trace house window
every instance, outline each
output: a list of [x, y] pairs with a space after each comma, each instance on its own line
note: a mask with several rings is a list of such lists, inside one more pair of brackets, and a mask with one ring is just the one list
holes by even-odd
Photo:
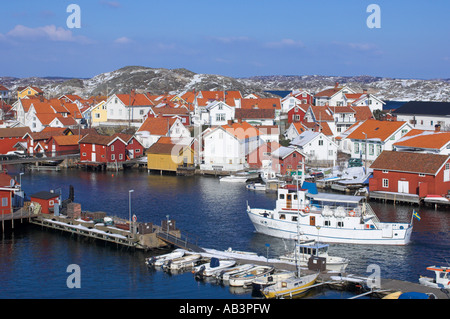
[[216, 121], [225, 121], [225, 114], [221, 113], [217, 113], [219, 114], [216, 114]]
[[111, 156], [111, 160], [115, 160], [115, 154], [112, 154]]
[[135, 152], [136, 153], [140, 153], [140, 149], [136, 149]]
[[83, 157], [86, 157], [86, 153], [84, 151], [82, 154]]
[[2, 198], [2, 205], [3, 207], [8, 206], [8, 198]]
[[359, 143], [355, 143], [354, 145], [355, 145], [354, 149], [354, 153], [357, 154], [359, 153]]
[[382, 179], [382, 182], [383, 188], [388, 188], [389, 186], [389, 180], [387, 179]]
[[377, 156], [381, 154], [381, 145], [377, 145]]
[[119, 154], [119, 160], [122, 160], [123, 158], [123, 154]]
[[369, 144], [369, 155], [374, 155], [374, 144]]
[[111, 151], [114, 151], [114, 145], [111, 146]]
[[388, 173], [388, 171], [387, 170], [383, 170], [382, 173]]
[[419, 174], [419, 177], [425, 177], [425, 174]]

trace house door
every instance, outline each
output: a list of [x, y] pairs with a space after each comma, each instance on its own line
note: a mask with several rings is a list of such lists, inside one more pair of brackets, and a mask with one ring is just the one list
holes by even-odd
[[310, 224], [311, 226], [315, 226], [315, 216], [310, 216]]
[[398, 192], [401, 193], [409, 193], [409, 182], [407, 181], [398, 181]]
[[92, 153], [91, 157], [91, 161], [94, 162], [96, 162], [96, 153]]
[[291, 194], [287, 194], [286, 208], [291, 209], [292, 207], [292, 196]]
[[52, 147], [52, 157], [55, 157], [56, 155], [56, 146], [54, 141], [53, 140]]

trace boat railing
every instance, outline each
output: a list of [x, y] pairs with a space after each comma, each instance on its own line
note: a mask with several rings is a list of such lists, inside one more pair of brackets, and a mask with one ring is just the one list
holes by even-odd
[[380, 221], [370, 205], [366, 202], [364, 203], [363, 204], [363, 215], [372, 218], [372, 220], [377, 228], [379, 228]]

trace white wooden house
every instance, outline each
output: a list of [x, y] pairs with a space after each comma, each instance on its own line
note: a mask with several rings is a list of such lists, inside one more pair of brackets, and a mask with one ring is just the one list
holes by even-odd
[[207, 131], [202, 138], [204, 143], [203, 154], [203, 163], [199, 166], [203, 170], [238, 171], [245, 169], [246, 162], [246, 156], [261, 144], [260, 133], [258, 129], [245, 122], [241, 123], [235, 123], [231, 125], [220, 126]]
[[302, 151], [307, 157], [307, 161], [319, 161], [325, 163], [334, 163], [337, 158], [337, 154], [338, 146], [332, 139], [321, 132], [305, 131], [298, 136], [293, 139], [290, 143], [290, 145], [296, 147]]

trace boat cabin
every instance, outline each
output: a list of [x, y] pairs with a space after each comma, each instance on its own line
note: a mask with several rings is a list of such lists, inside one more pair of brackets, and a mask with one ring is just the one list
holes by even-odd
[[307, 200], [305, 194], [308, 193], [306, 189], [299, 188], [295, 185], [287, 185], [278, 189], [278, 198], [276, 204], [278, 210], [299, 210], [304, 211], [308, 210], [307, 205], [308, 205]]

